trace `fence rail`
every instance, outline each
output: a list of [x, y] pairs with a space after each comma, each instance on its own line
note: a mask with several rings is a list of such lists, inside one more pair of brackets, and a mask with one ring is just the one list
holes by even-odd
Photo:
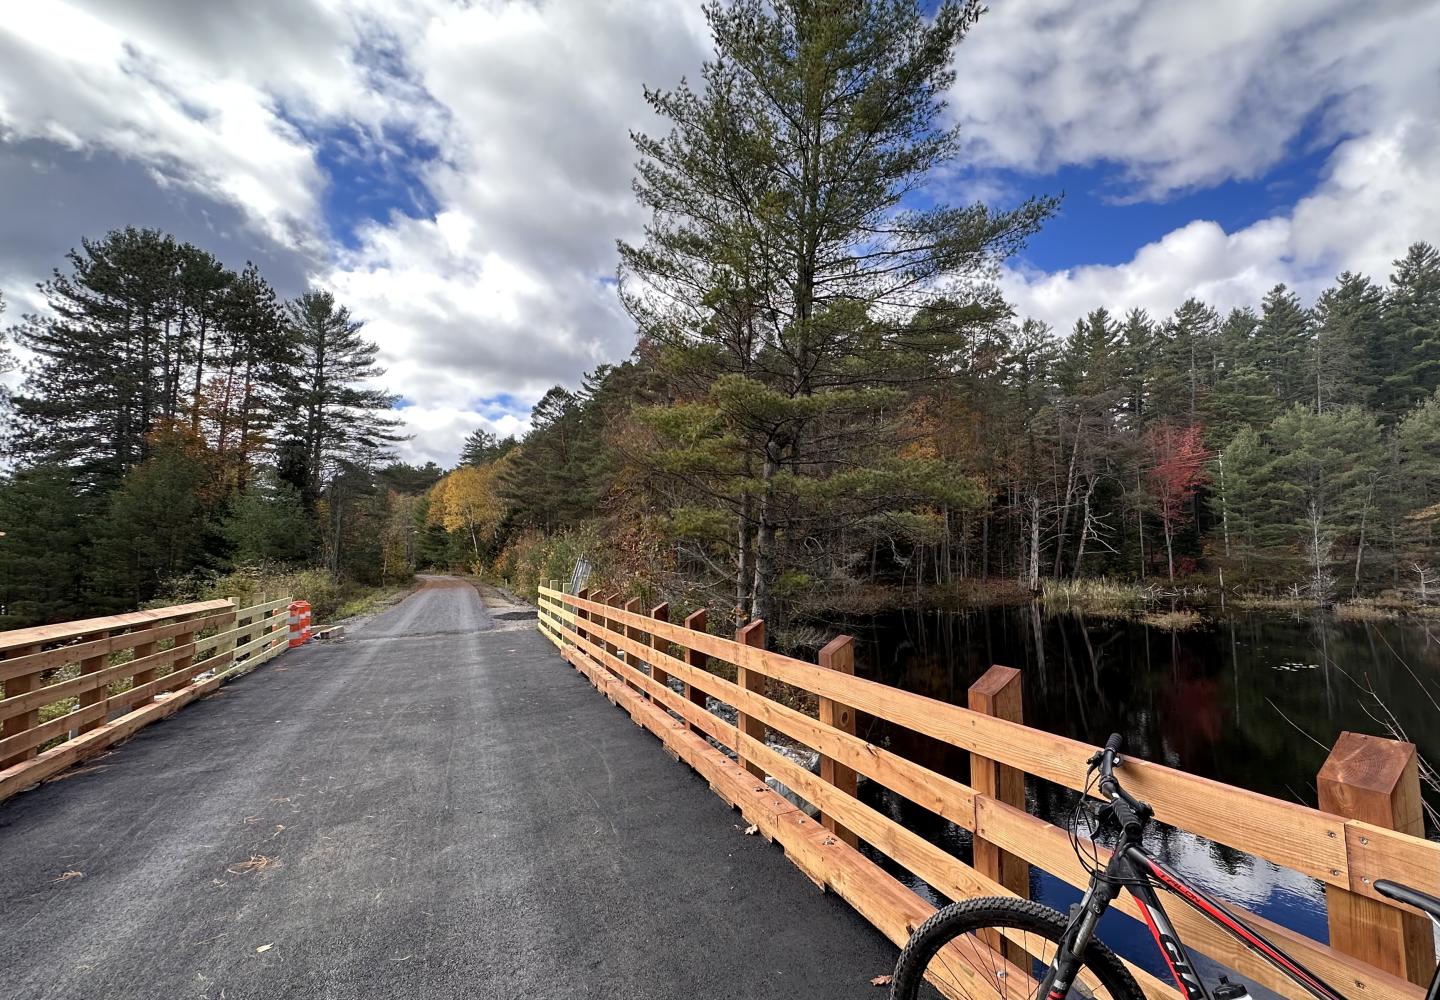
[[241, 609], [231, 600], [209, 601], [0, 633], [0, 801], [121, 740], [149, 723], [165, 717], [229, 679], [256, 667], [286, 649], [289, 596]]
[[[704, 632], [703, 610], [674, 625], [664, 604], [646, 616], [634, 600], [620, 606], [618, 595], [566, 594], [553, 582], [540, 590], [539, 628], [578, 670], [701, 774], [815, 881], [838, 894], [899, 945], [934, 909], [855, 848], [860, 839], [949, 898], [1025, 894], [1031, 864], [1077, 887], [1089, 882], [1063, 830], [1025, 812], [1025, 773], [1083, 792], [1091, 746], [1021, 724], [1019, 671], [996, 666], [971, 688], [969, 709], [853, 676], [853, 640], [841, 636], [822, 650], [819, 666], [764, 650], [763, 623], [752, 623], [730, 640]], [[1374, 893], [1374, 880], [1388, 877], [1440, 895], [1440, 846], [1420, 838], [1419, 789], [1413, 746], [1346, 733], [1320, 775], [1324, 813], [1127, 756], [1126, 788], [1153, 804], [1159, 821], [1309, 876], [1324, 884], [1330, 928], [1329, 945], [1231, 907], [1296, 958], [1349, 995], [1387, 1000], [1418, 1000], [1434, 966], [1433, 942], [1425, 918]], [[855, 797], [856, 773], [972, 832], [976, 848], [971, 867]], [[971, 780], [965, 784], [856, 736], [856, 715], [861, 712], [971, 753]], [[1288, 998], [1307, 996], [1274, 969], [1185, 907], [1173, 907], [1172, 922], [1195, 950]], [[819, 698], [818, 720], [767, 696], [768, 682], [791, 686]], [[821, 757], [818, 777], [767, 743], [767, 729], [809, 748]], [[758, 779], [770, 775], [822, 813], [818, 823]], [[1174, 988], [1131, 966], [1146, 996], [1173, 998]], [[735, 725], [707, 710], [706, 695], [736, 710]], [[706, 669], [711, 658], [736, 668], [734, 683]], [[1116, 907], [1138, 921], [1141, 912], [1126, 895]]]

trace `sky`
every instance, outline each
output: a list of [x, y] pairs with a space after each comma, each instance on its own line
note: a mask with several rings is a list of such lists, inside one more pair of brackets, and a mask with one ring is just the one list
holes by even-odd
[[[157, 227], [209, 249], [235, 268], [252, 259], [285, 296], [316, 287], [333, 290], [376, 341], [410, 435], [404, 458], [451, 464], [471, 429], [524, 432], [530, 407], [551, 384], [577, 385], [584, 370], [628, 356], [635, 332], [615, 297], [616, 239], [636, 239], [645, 217], [633, 199], [631, 130], [661, 132], [641, 89], [695, 78], [710, 47], [697, 0], [26, 0], [0, 18], [0, 285], [12, 320], [43, 305], [34, 288], [80, 240], [125, 225]], [[1440, 4], [1429, 0], [991, 0], [991, 9], [956, 51], [957, 76], [946, 113], [962, 128], [962, 158], [936, 178], [927, 197], [1009, 206], [1032, 194], [1064, 194], [1062, 211], [999, 275], [1016, 310], [1067, 331], [1089, 309], [1142, 307], [1163, 316], [1194, 294], [1220, 308], [1256, 303], [1273, 284], [1287, 282], [1309, 301], [1343, 269], [1383, 278], [1412, 241], [1440, 242]]]

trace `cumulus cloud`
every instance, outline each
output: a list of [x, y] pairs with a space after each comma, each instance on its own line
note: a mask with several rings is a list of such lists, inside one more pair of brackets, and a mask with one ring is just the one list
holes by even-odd
[[429, 22], [407, 53], [426, 91], [449, 112], [446, 154], [425, 175], [430, 190], [442, 207], [433, 219], [396, 219], [364, 229], [358, 249], [344, 255], [322, 280], [368, 322], [367, 333], [379, 340], [391, 381], [416, 403], [405, 415], [418, 434], [413, 448], [454, 454], [463, 435], [456, 413], [479, 417], [473, 401], [506, 392], [525, 408], [554, 383], [575, 384], [585, 370], [626, 357], [635, 333], [613, 293], [614, 240], [635, 235], [643, 220], [628, 189], [634, 159], [628, 131], [655, 125], [642, 99], [643, 84], [670, 86], [700, 66], [704, 31], [694, 4], [672, 0], [549, 4], [501, 3], [449, 8]]
[[1178, 191], [1262, 175], [1304, 141], [1332, 146], [1319, 184], [1284, 211], [1233, 232], [1200, 218], [1139, 249], [1130, 261], [1114, 266], [1077, 266], [1048, 274], [1016, 266], [1004, 272], [1003, 286], [1021, 311], [1067, 331], [1077, 317], [1101, 304], [1116, 311], [1138, 305], [1162, 315], [1193, 294], [1221, 308], [1254, 303], [1277, 282], [1286, 282], [1310, 299], [1344, 268], [1383, 278], [1411, 241], [1440, 239], [1440, 207], [1429, 190], [1440, 166], [1440, 51], [1426, 40], [1440, 37], [1440, 6], [1397, 0], [1359, 6], [1324, 0], [1283, 0], [1262, 4], [1231, 0], [1197, 5], [1177, 0], [1130, 0], [1101, 4], [1045, 0], [1039, 3], [997, 5], [959, 52], [960, 76], [952, 99], [973, 163], [1039, 175], [1066, 165], [1113, 165], [1121, 181], [1110, 195], [1133, 199], [1162, 199]]
[[[453, 461], [464, 435], [479, 425], [506, 434], [523, 428], [529, 406], [552, 383], [575, 384], [584, 370], [626, 356], [634, 334], [613, 293], [614, 239], [635, 237], [643, 220], [630, 192], [630, 129], [656, 130], [640, 88], [695, 77], [709, 42], [696, 0], [252, 0], [244, 5], [166, 0], [31, 0], [0, 21], [0, 283], [16, 312], [37, 305], [29, 290], [79, 238], [125, 224], [155, 225], [213, 249], [233, 265], [255, 258], [286, 295], [313, 284], [333, 289], [380, 344], [386, 388], [403, 396], [411, 460]], [[1019, 0], [996, 4], [960, 49], [953, 104], [973, 170], [944, 179], [972, 194], [1048, 188], [1044, 175], [1073, 164], [1097, 167], [1116, 180], [1112, 196], [1145, 200], [1263, 173], [1308, 143], [1331, 151], [1320, 183], [1280, 213], [1232, 233], [1200, 218], [1137, 250], [1130, 262], [1041, 273], [1017, 267], [1002, 275], [1019, 309], [1065, 328], [1094, 305], [1167, 312], [1192, 293], [1222, 306], [1254, 301], [1280, 279], [1309, 294], [1345, 266], [1380, 276], [1409, 241], [1440, 236], [1440, 208], [1426, 192], [1440, 168], [1440, 7], [1420, 0], [1337, 1]], [[379, 195], [360, 195], [357, 170]]]
[[1440, 7], [1425, 0], [1385, 0], [1359, 5], [1339, 0], [1210, 0], [1108, 0], [1103, 4], [1066, 0], [1029, 0], [995, 5], [957, 52], [958, 73], [951, 104], [966, 136], [967, 154], [975, 163], [1043, 175], [1067, 164], [1115, 164], [1127, 182], [1116, 194], [1151, 198], [1228, 179], [1256, 177], [1278, 162], [1310, 128], [1321, 141], [1359, 132], [1408, 114], [1433, 115], [1440, 107], [1435, 38], [1440, 36]]

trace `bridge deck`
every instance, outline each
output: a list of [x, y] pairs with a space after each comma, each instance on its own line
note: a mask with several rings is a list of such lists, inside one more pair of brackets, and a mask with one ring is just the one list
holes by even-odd
[[893, 964], [895, 950], [841, 901], [821, 894], [773, 847], [741, 831], [739, 815], [584, 682], [527, 623], [494, 622], [468, 584], [438, 578], [340, 643], [293, 651], [141, 734], [80, 772], [0, 804], [0, 996], [23, 998], [287, 997], [830, 998], [879, 995], [868, 980]]

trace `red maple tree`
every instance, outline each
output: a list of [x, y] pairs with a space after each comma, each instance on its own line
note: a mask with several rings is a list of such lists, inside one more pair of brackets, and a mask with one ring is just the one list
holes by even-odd
[[1203, 427], [1199, 424], [1184, 426], [1162, 423], [1151, 427], [1144, 435], [1144, 447], [1150, 466], [1146, 474], [1147, 490], [1155, 502], [1162, 525], [1166, 546], [1169, 578], [1173, 583], [1175, 567], [1173, 551], [1173, 539], [1177, 528], [1188, 522], [1191, 516], [1193, 498], [1199, 487], [1211, 481], [1205, 466], [1213, 455], [1203, 444]]

